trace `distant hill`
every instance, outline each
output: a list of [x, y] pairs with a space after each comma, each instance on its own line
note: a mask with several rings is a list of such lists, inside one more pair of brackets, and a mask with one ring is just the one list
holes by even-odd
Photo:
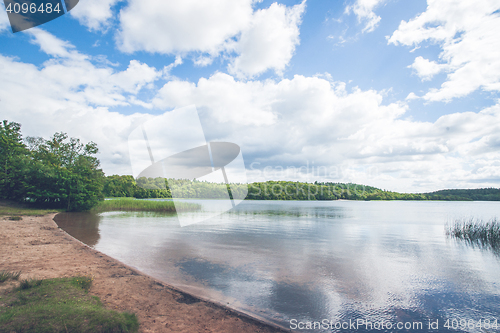
[[494, 188], [483, 188], [479, 189], [453, 189], [441, 190], [424, 194], [431, 200], [442, 200], [465, 201], [500, 201], [500, 189]]

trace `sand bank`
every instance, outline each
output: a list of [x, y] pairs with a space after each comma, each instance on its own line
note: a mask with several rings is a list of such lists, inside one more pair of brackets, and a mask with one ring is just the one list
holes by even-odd
[[52, 215], [42, 216], [23, 216], [21, 221], [12, 221], [0, 216], [0, 270], [22, 271], [21, 278], [46, 278], [67, 277], [81, 275], [94, 276], [94, 280], [90, 293], [99, 297], [107, 307], [121, 311], [135, 312], [140, 322], [140, 332], [209, 332], [228, 333], [285, 332], [277, 328], [263, 323], [216, 304], [189, 295], [173, 288], [81, 243], [57, 227]]

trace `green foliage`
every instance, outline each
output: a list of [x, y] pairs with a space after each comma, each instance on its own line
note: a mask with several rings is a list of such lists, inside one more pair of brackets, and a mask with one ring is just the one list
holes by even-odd
[[113, 332], [137, 332], [139, 325], [135, 314], [122, 313], [104, 308], [98, 297], [88, 295], [79, 283], [74, 283], [75, 279], [87, 281], [87, 277], [77, 277], [75, 278], [66, 278], [39, 280], [40, 282], [23, 289], [17, 288], [9, 292], [4, 293], [0, 302], [0, 332]]
[[51, 140], [28, 137], [27, 142], [33, 157], [32, 172], [30, 176], [29, 185], [27, 193], [30, 202], [58, 208], [64, 208], [68, 211], [77, 211], [88, 210], [97, 204], [103, 199], [102, 191], [104, 178], [103, 171], [99, 169], [99, 160], [94, 156], [98, 151], [96, 144], [92, 142], [85, 145], [81, 143], [79, 139], [72, 138], [68, 140], [68, 136], [63, 133], [55, 133]]
[[85, 144], [81, 143], [79, 139], [69, 137], [64, 133], [57, 133], [49, 140], [41, 138], [30, 137], [26, 139], [27, 145], [23, 144], [19, 124], [5, 121], [0, 126], [0, 165], [2, 166], [0, 174], [0, 198], [30, 203], [39, 207], [65, 209], [69, 211], [76, 211], [89, 210], [103, 199], [102, 191], [104, 179], [104, 175], [99, 166], [99, 161], [94, 155], [98, 153], [97, 145], [92, 142]]
[[20, 131], [20, 124], [13, 122], [8, 123], [5, 119], [0, 125], [0, 198], [18, 200], [22, 199], [24, 195], [24, 189], [27, 185], [26, 181], [28, 158], [29, 153], [26, 146], [24, 145]]
[[447, 200], [458, 201], [456, 200], [465, 201], [500, 201], [500, 189], [492, 188], [484, 188], [480, 189], [460, 189], [442, 190], [426, 194], [430, 200]]
[[374, 187], [350, 183], [336, 183], [322, 182], [308, 183], [284, 181], [268, 181], [266, 182], [258, 182], [249, 184], [248, 199], [265, 200], [336, 200], [340, 199], [353, 200], [426, 200], [426, 196], [419, 194], [409, 194], [385, 191]]
[[105, 197], [135, 197], [136, 192], [137, 188], [135, 181], [133, 177], [128, 175], [126, 176], [112, 175], [105, 178], [103, 189], [103, 193]]
[[[172, 190], [176, 194], [176, 198], [191, 198], [214, 199], [222, 199], [227, 198], [227, 189], [226, 184], [211, 183], [194, 180], [194, 181], [183, 179], [165, 179], [160, 177], [154, 178], [147, 178], [143, 177], [139, 178], [135, 181], [132, 176], [122, 176], [114, 175], [106, 177], [103, 192], [105, 197], [133, 197], [142, 199], [155, 198], [172, 198]], [[241, 184], [231, 184], [234, 197], [242, 197], [247, 185]]]
[[136, 180], [131, 176], [127, 175], [123, 176], [115, 175], [105, 177], [103, 192], [104, 197], [132, 197], [145, 199], [148, 198], [172, 198], [170, 190], [166, 185], [164, 178], [147, 178], [143, 177]]

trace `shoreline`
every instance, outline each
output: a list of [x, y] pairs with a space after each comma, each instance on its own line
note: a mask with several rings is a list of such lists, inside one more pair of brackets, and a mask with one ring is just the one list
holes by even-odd
[[[59, 228], [53, 219], [56, 213], [42, 216], [22, 216], [22, 220], [16, 221], [9, 220], [6, 216], [0, 217], [0, 227], [2, 231], [0, 235], [0, 266], [2, 270], [13, 271], [22, 271], [21, 278], [37, 278], [41, 279], [85, 275], [94, 277], [94, 281], [89, 293], [99, 297], [106, 308], [136, 313], [140, 323], [139, 332], [232, 332], [252, 333], [291, 332], [274, 324], [209, 300], [187, 293], [143, 273], [132, 267], [89, 247]], [[2, 284], [0, 288], [0, 294], [3, 289], [10, 288], [11, 284]]]

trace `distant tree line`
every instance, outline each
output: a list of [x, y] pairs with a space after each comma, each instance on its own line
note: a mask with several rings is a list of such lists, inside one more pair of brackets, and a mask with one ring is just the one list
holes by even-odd
[[[228, 192], [226, 184], [214, 183], [194, 180], [194, 181], [183, 179], [148, 178], [142, 177], [136, 180], [131, 176], [122, 176], [115, 175], [106, 177], [103, 192], [106, 197], [124, 197], [147, 198], [172, 198], [172, 193], [174, 193], [176, 198], [193, 198], [216, 199], [223, 199], [228, 197]], [[236, 184], [231, 184], [232, 194], [237, 197], [243, 197], [246, 189], [246, 185]]]
[[483, 188], [479, 189], [454, 189], [442, 190], [426, 194], [430, 200], [439, 200], [462, 201], [500, 201], [500, 189], [494, 188]]
[[249, 184], [249, 190], [248, 199], [269, 200], [336, 200], [340, 199], [353, 200], [427, 200], [426, 196], [422, 194], [412, 194], [384, 191], [374, 187], [351, 183], [318, 182], [310, 183], [283, 181], [268, 181], [266, 182], [258, 182]]
[[[248, 191], [246, 198], [256, 200], [336, 200], [340, 199], [353, 200], [439, 200], [462, 201], [478, 200], [491, 201], [500, 201], [500, 189], [494, 189], [446, 190], [429, 193], [401, 193], [383, 190], [374, 187], [350, 183], [319, 182], [311, 183], [284, 181], [269, 181], [265, 182], [256, 182], [248, 184], [230, 184], [231, 194], [236, 198], [244, 198], [244, 193]], [[116, 175], [106, 177], [104, 188], [104, 196], [109, 197], [163, 198], [172, 198], [172, 192], [176, 198], [203, 198], [220, 199], [227, 198], [227, 188], [225, 184], [221, 184], [198, 181], [166, 179], [162, 178], [139, 178], [135, 182], [133, 176], [121, 176]]]

